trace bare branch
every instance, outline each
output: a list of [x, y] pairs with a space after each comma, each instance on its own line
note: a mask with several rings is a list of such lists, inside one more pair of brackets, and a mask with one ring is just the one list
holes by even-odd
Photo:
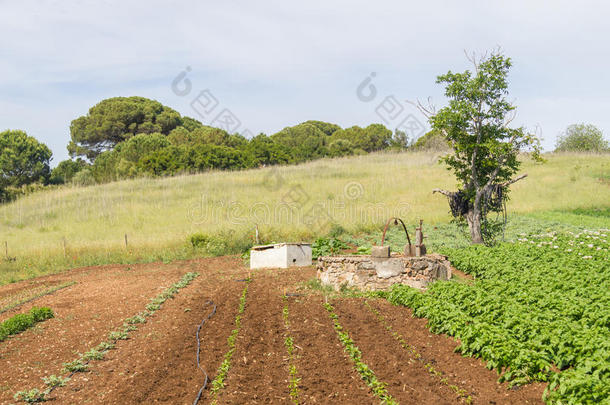
[[441, 189], [436, 188], [432, 190], [433, 195], [435, 193], [439, 193], [444, 195], [448, 197], [450, 197], [453, 193], [449, 191]]
[[510, 185], [514, 183], [527, 177], [529, 175], [526, 173], [512, 179], [502, 183], [500, 183], [500, 186], [505, 187]]
[[431, 100], [431, 97], [427, 97], [427, 105], [424, 105], [419, 99], [415, 102], [408, 100], [404, 100], [408, 103], [412, 105], [418, 109], [420, 113], [426, 117], [428, 119], [429, 119], [435, 115], [436, 115], [436, 109]]
[[502, 125], [505, 128], [507, 128], [510, 123], [515, 119], [517, 114], [516, 110], [513, 110], [508, 113], [507, 114]]

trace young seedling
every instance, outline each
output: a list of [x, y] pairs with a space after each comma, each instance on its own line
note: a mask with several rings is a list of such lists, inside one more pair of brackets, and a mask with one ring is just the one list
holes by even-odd
[[26, 391], [19, 391], [14, 395], [14, 399], [18, 401], [22, 401], [28, 403], [34, 403], [43, 402], [47, 400], [46, 395], [47, 395], [46, 391], [41, 391], [37, 389], [33, 389]]
[[71, 379], [67, 377], [65, 378], [60, 376], [52, 375], [48, 376], [50, 377], [43, 377], [43, 380], [45, 384], [50, 389], [52, 389], [65, 386], [65, 384]]

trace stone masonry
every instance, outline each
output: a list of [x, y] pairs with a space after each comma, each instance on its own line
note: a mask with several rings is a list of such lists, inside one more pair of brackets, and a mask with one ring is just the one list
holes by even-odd
[[344, 285], [348, 287], [354, 287], [362, 291], [385, 290], [395, 284], [405, 284], [418, 289], [425, 289], [428, 284], [436, 280], [447, 280], [451, 278], [451, 266], [446, 256], [435, 254], [430, 254], [420, 257], [393, 256], [388, 258], [379, 258], [368, 256], [335, 256], [319, 257], [317, 267], [317, 276], [323, 284], [332, 285], [337, 291]]

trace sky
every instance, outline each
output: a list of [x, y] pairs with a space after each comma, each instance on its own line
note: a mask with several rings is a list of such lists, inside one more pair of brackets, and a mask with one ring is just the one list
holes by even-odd
[[610, 129], [610, 23], [610, 3], [599, 1], [459, 1], [407, 1], [311, 0], [306, 2], [280, 1], [140, 1], [68, 0], [16, 1], [0, 0], [0, 129], [21, 129], [48, 145], [54, 153], [53, 165], [67, 158], [70, 122], [103, 99], [119, 96], [141, 96], [151, 98], [209, 125], [229, 110], [234, 118], [231, 129], [244, 134], [272, 133], [310, 119], [328, 121], [346, 127], [380, 122], [393, 129], [414, 122], [422, 127], [408, 126], [414, 138], [427, 128], [427, 120], [409, 102], [430, 99], [438, 109], [446, 104], [442, 86], [435, 83], [438, 75], [472, 68], [464, 52], [481, 54], [499, 47], [514, 63], [509, 75], [511, 99], [518, 108], [514, 125], [538, 131], [545, 150], [553, 150], [557, 136], [571, 123], [591, 123], [603, 130], [607, 140]]

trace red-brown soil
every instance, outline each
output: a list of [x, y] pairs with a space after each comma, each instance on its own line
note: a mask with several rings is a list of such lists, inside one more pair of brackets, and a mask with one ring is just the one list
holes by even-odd
[[[76, 284], [2, 314], [3, 318], [26, 311], [33, 306], [50, 306], [57, 316], [0, 344], [0, 403], [14, 403], [13, 394], [21, 389], [43, 388], [41, 377], [60, 373], [62, 365], [105, 340], [108, 332], [121, 326], [124, 319], [142, 311], [150, 299], [178, 280], [185, 272], [196, 271], [201, 274], [130, 335], [129, 340], [118, 342], [116, 349], [109, 351], [104, 360], [93, 361], [88, 372], [76, 374], [68, 384], [52, 393], [51, 404], [136, 404], [147, 403], [192, 404], [204, 380], [195, 363], [197, 325], [212, 311], [205, 301], [213, 300], [218, 310], [201, 329], [201, 364], [212, 380], [228, 348], [227, 339], [233, 329], [241, 292], [246, 283], [237, 280], [252, 276], [232, 364], [225, 381], [226, 386], [217, 397], [219, 403], [290, 403], [289, 389], [288, 356], [284, 341], [287, 332], [294, 338], [300, 404], [375, 404], [379, 401], [360, 378], [339, 341], [327, 312], [323, 307], [324, 297], [315, 291], [301, 290], [309, 295], [282, 298], [285, 292], [297, 292], [299, 284], [316, 276], [313, 268], [282, 270], [248, 271], [238, 257], [196, 260], [166, 265], [158, 263], [140, 265], [92, 267], [0, 287], [0, 298], [25, 293], [43, 283], [47, 286], [74, 280]], [[465, 390], [477, 404], [541, 403], [542, 384], [534, 384], [514, 391], [496, 383], [497, 375], [486, 369], [480, 361], [452, 353], [457, 343], [446, 336], [429, 334], [424, 320], [412, 318], [409, 308], [393, 306], [382, 300], [371, 300], [371, 305], [378, 309], [397, 332], [422, 355], [425, 361], [416, 359], [399, 344], [359, 299], [332, 299], [339, 319], [363, 354], [363, 359], [388, 386], [390, 393], [402, 403], [442, 404], [461, 402], [455, 392], [426, 369], [424, 363], [433, 364], [451, 384]], [[281, 311], [286, 303], [289, 309], [290, 330], [286, 332]], [[204, 392], [200, 404], [210, 404], [210, 388]]]

